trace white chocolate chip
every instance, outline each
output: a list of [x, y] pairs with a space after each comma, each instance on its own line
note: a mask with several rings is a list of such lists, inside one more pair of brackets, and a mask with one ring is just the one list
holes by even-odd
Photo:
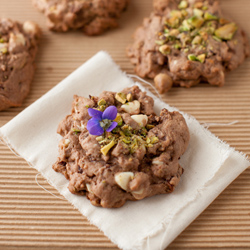
[[38, 31], [38, 26], [34, 23], [30, 21], [25, 21], [23, 25], [23, 29], [25, 33], [31, 34], [35, 34], [38, 33], [39, 29]]
[[86, 186], [87, 189], [89, 193], [93, 193], [92, 188], [91, 190], [91, 185], [87, 183]]
[[136, 191], [132, 191], [131, 193], [134, 197], [135, 198], [139, 200], [140, 199], [141, 199], [145, 198], [145, 194], [143, 194], [144, 192], [144, 188], [139, 189], [141, 190]]
[[148, 122], [148, 118], [147, 115], [143, 115], [142, 114], [138, 115], [133, 115], [130, 117], [142, 127], [145, 127]]
[[65, 147], [69, 147], [68, 146], [70, 142], [70, 140], [69, 139], [65, 139], [64, 142]]
[[140, 102], [136, 100], [135, 100], [131, 102], [129, 102], [121, 106], [122, 110], [123, 110], [128, 113], [133, 115], [135, 114], [139, 114], [140, 110]]
[[152, 164], [159, 165], [164, 165], [164, 163], [156, 159], [155, 158], [152, 162]]
[[127, 191], [128, 187], [128, 183], [133, 179], [134, 175], [134, 173], [132, 172], [123, 172], [115, 174], [115, 181], [123, 190]]

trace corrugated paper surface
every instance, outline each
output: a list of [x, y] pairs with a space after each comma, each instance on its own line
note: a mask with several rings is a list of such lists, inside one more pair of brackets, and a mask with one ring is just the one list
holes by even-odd
[[[86, 249], [90, 250], [99, 249], [119, 249], [115, 245], [75, 209], [31, 167], [22, 159], [9, 150], [4, 144], [0, 142], [0, 249]], [[43, 28], [43, 34], [36, 62], [37, 68], [31, 90], [22, 107], [9, 109], [0, 113], [0, 126], [5, 124], [21, 111], [44, 94], [84, 62], [100, 50], [107, 50], [123, 71], [133, 74], [133, 68], [125, 54], [125, 48], [132, 40], [132, 35], [135, 29], [152, 10], [152, 0], [142, 0], [132, 1], [128, 9], [122, 16], [119, 29], [110, 31], [99, 37], [88, 37], [78, 32], [71, 32], [63, 34], [49, 32], [46, 28], [44, 16], [31, 6], [31, 0], [1, 0], [0, 15], [21, 21], [30, 20], [36, 21]], [[174, 88], [168, 93], [162, 96], [163, 100], [172, 106], [192, 115], [202, 123], [210, 124], [210, 131], [233, 147], [249, 156], [250, 150], [250, 58], [242, 66], [235, 71], [227, 75], [225, 87], [219, 88], [204, 84], [190, 89]], [[178, 237], [172, 243], [167, 249], [250, 249], [250, 169], [247, 169]], [[248, 19], [250, 7], [250, 0], [220, 0], [224, 11], [242, 26], [243, 26], [250, 38], [250, 27]], [[58, 197], [53, 196], [44, 190], [41, 186]]]

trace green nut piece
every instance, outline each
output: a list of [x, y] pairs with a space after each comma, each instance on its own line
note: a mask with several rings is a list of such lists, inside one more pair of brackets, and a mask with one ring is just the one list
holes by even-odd
[[197, 56], [197, 60], [202, 63], [206, 62], [205, 61], [206, 55], [204, 54], [199, 55]]
[[178, 36], [180, 32], [179, 31], [178, 29], [172, 29], [169, 33], [170, 36], [174, 36], [174, 37]]
[[127, 100], [126, 97], [127, 96], [123, 93], [116, 93], [115, 98], [115, 99], [123, 104], [125, 104]]
[[146, 126], [146, 130], [147, 128], [148, 130], [154, 128], [156, 126], [149, 124], [147, 124]]
[[100, 99], [102, 100], [99, 100], [98, 105], [99, 106], [106, 105], [106, 101], [104, 99]]
[[120, 114], [118, 113], [114, 121], [117, 122], [118, 126], [121, 126], [123, 124], [123, 120]]
[[132, 142], [127, 138], [123, 138], [122, 141], [126, 144], [130, 144]]
[[177, 10], [173, 10], [170, 12], [170, 16], [173, 17], [178, 18], [182, 18], [182, 14], [181, 11]]
[[192, 61], [197, 61], [197, 57], [193, 54], [189, 54], [188, 57], [189, 60]]
[[6, 41], [2, 38], [0, 38], [0, 43], [4, 43]]
[[186, 21], [192, 26], [196, 28], [200, 28], [203, 24], [204, 23], [204, 19], [202, 17], [198, 16], [193, 16]]
[[188, 6], [188, 2], [184, 0], [183, 0], [179, 3], [178, 8], [181, 9], [186, 9]]
[[158, 45], [162, 45], [167, 41], [165, 40], [157, 40], [154, 42]]
[[182, 32], [185, 31], [189, 31], [193, 28], [192, 27], [188, 22], [189, 21], [185, 20], [182, 22], [182, 26], [178, 29]]
[[202, 10], [195, 8], [193, 11], [194, 15], [197, 16], [202, 17], [204, 13]]
[[208, 12], [205, 12], [204, 17], [205, 20], [218, 20], [218, 17]]
[[155, 143], [159, 142], [159, 138], [154, 136], [155, 137], [153, 137], [150, 139], [152, 144], [156, 144]]
[[159, 51], [164, 55], [166, 55], [170, 54], [171, 50], [171, 47], [170, 46], [165, 44], [166, 45], [163, 45], [159, 47]]
[[213, 36], [213, 39], [218, 42], [222, 42], [223, 41], [219, 38], [215, 36]]
[[202, 39], [201, 36], [197, 36], [193, 39], [192, 44], [197, 45], [202, 43]]
[[221, 27], [216, 30], [215, 31], [215, 36], [223, 40], [231, 40], [233, 37], [238, 28], [236, 24], [234, 23], [231, 23], [227, 24]]
[[96, 140], [99, 142], [105, 139], [104, 138], [103, 136], [98, 136], [97, 138], [96, 136]]
[[101, 148], [101, 152], [105, 157], [109, 151], [116, 143], [112, 140], [110, 143]]
[[177, 28], [178, 27], [180, 22], [180, 18], [176, 16], [172, 16], [171, 18], [166, 21], [166, 24], [169, 26], [173, 28]]

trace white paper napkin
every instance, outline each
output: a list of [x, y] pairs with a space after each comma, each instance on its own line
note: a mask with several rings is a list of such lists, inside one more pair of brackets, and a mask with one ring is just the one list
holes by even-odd
[[[185, 170], [180, 182], [175, 191], [170, 194], [156, 196], [135, 202], [127, 202], [121, 209], [105, 209], [92, 206], [86, 198], [71, 194], [67, 188], [68, 182], [63, 175], [55, 172], [52, 168], [52, 164], [56, 161], [58, 154], [58, 143], [61, 138], [56, 132], [58, 124], [71, 110], [71, 104], [74, 94], [85, 96], [92, 95], [98, 95], [104, 90], [118, 91], [135, 83], [125, 75], [105, 52], [99, 52], [51, 90], [1, 128], [0, 133], [3, 140], [36, 169], [71, 203], [117, 245], [123, 250], [156, 250], [163, 249], [175, 239], [233, 180], [250, 165], [246, 158], [241, 154], [222, 142], [201, 125], [191, 116], [184, 114], [190, 131], [191, 139], [188, 149], [182, 157], [180, 162]], [[154, 97], [156, 113], [164, 107], [170, 110], [176, 110]]]

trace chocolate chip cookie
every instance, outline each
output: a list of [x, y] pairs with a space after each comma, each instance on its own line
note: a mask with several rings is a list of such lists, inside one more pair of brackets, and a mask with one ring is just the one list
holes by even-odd
[[59, 125], [57, 132], [63, 137], [59, 144], [59, 156], [57, 161], [53, 166], [54, 170], [63, 174], [69, 181], [69, 189], [73, 194], [86, 195], [93, 205], [109, 208], [123, 206], [126, 200], [140, 200], [158, 194], [171, 193], [179, 182], [183, 170], [178, 161], [187, 148], [189, 141], [189, 131], [184, 118], [179, 112], [173, 112], [163, 109], [158, 117], [154, 112], [154, 100], [135, 86], [117, 93], [105, 91], [98, 97], [92, 96], [88, 98], [75, 96], [72, 106], [72, 113], [66, 117]]
[[27, 95], [29, 91], [31, 82], [34, 74], [35, 68], [34, 62], [37, 51], [38, 42], [40, 35], [40, 29], [34, 22], [27, 21], [22, 24], [18, 22], [3, 18], [0, 18], [0, 111], [12, 107], [20, 106]]
[[123, 11], [125, 10], [128, 4], [129, 0], [33, 0], [34, 6], [44, 13], [47, 19], [47, 25], [50, 30], [56, 31], [65, 32], [72, 29], [78, 29], [82, 30], [85, 34], [90, 35], [98, 35], [102, 33], [107, 29], [114, 28], [118, 26], [118, 19]]
[[127, 53], [135, 67], [135, 72], [142, 77], [155, 78], [155, 83], [160, 93], [163, 93], [170, 89], [172, 85], [178, 85], [184, 87], [190, 87], [196, 85], [201, 82], [207, 82], [212, 85], [223, 86], [225, 81], [225, 72], [231, 71], [237, 68], [249, 55], [249, 44], [245, 33], [236, 23], [223, 17], [218, 1], [214, 0], [181, 0], [154, 0], [154, 10], [149, 17], [144, 19], [143, 24], [136, 31], [134, 35], [134, 43], [128, 47]]

